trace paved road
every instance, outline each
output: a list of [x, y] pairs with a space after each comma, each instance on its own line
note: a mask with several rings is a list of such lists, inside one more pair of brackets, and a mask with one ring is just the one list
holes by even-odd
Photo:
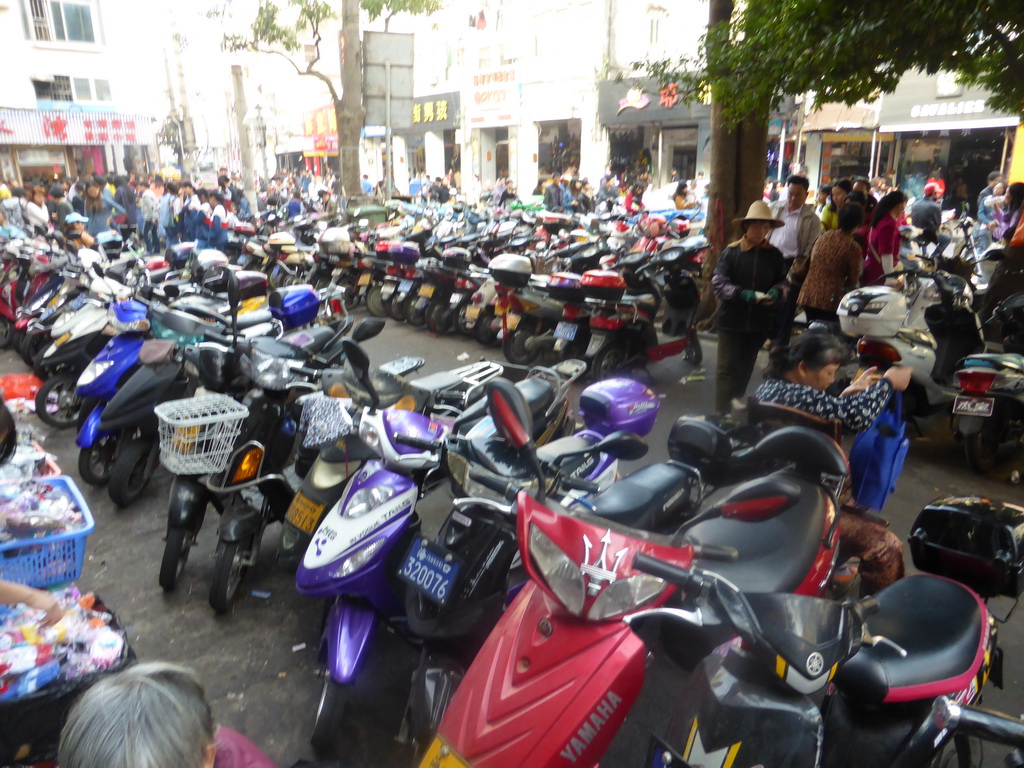
[[[252, 737], [280, 766], [312, 756], [307, 742], [321, 686], [315, 658], [322, 606], [295, 593], [292, 579], [274, 566], [277, 530], [269, 530], [258, 566], [250, 572], [242, 599], [230, 615], [217, 618], [207, 604], [216, 522], [210, 517], [177, 592], [166, 596], [156, 582], [171, 478], [162, 472], [152, 481], [148, 495], [133, 508], [118, 511], [104, 493], [80, 482], [97, 520], [96, 532], [90, 537], [81, 587], [98, 591], [122, 615], [140, 660], [164, 659], [187, 664], [200, 671], [219, 721]], [[412, 753], [395, 741], [410, 673], [416, 662], [416, 652], [396, 636], [382, 632], [375, 655], [357, 687], [349, 721], [337, 741], [342, 766], [408, 766]], [[1024, 453], [1011, 454], [987, 477], [977, 477], [966, 468], [961, 448], [952, 441], [948, 425], [939, 417], [924, 425], [924, 435], [915, 440], [896, 494], [885, 510], [898, 534], [905, 537], [919, 508], [938, 495], [974, 493], [1021, 502], [1024, 495], [1007, 481], [1010, 471], [1024, 464]], [[650, 438], [650, 461], [665, 459], [668, 429], [679, 414], [705, 412], [711, 407], [715, 350], [713, 340], [704, 340], [706, 381], [686, 381], [693, 370], [682, 361], [670, 360], [652, 365], [649, 372], [653, 388], [664, 396], [657, 426]], [[424, 374], [460, 365], [457, 355], [500, 357], [500, 350], [484, 350], [469, 340], [431, 338], [426, 332], [389, 322], [384, 334], [365, 345], [375, 363], [410, 352], [427, 358]], [[678, 677], [659, 665], [632, 718], [602, 766], [640, 766], [650, 725], [662, 721]], [[1006, 653], [1006, 690], [988, 689], [987, 705], [1016, 713], [1024, 713], [1024, 694], [1019, 683], [1024, 672], [1018, 618], [1012, 618], [1000, 635]], [[66, 472], [77, 478], [74, 434], [53, 432], [28, 415], [18, 418], [33, 425]], [[446, 512], [447, 497], [441, 492], [420, 505], [428, 527], [435, 526]], [[22, 372], [21, 361], [9, 352], [0, 356], [3, 372]], [[1009, 611], [1008, 601], [996, 611]]]

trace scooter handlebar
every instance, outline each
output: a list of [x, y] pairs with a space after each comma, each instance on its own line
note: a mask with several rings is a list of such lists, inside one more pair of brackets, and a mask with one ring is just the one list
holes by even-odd
[[489, 474], [485, 474], [474, 468], [469, 469], [469, 477], [481, 485], [498, 494], [507, 499], [515, 498], [520, 488], [519, 484], [514, 482], [506, 482], [495, 476]]
[[439, 450], [443, 447], [443, 442], [439, 440], [430, 440], [403, 434], [399, 434], [394, 437], [396, 442], [426, 451], [435, 452]]
[[704, 576], [700, 571], [680, 568], [642, 553], [637, 553], [633, 561], [634, 569], [657, 577], [684, 590], [702, 586], [704, 582]]

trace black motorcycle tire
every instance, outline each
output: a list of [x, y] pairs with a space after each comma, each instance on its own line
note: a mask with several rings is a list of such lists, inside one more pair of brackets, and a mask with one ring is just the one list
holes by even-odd
[[[43, 422], [49, 426], [59, 429], [70, 427], [76, 424], [81, 405], [81, 401], [75, 393], [78, 376], [71, 373], [62, 373], [49, 377], [37, 391], [35, 399], [36, 413]], [[48, 409], [51, 395], [55, 395], [57, 410], [52, 412]]]
[[613, 341], [602, 347], [595, 355], [591, 363], [591, 373], [595, 381], [611, 377], [622, 371], [627, 359], [627, 349], [621, 344]]
[[186, 565], [192, 545], [193, 539], [192, 533], [183, 527], [168, 528], [159, 573], [159, 583], [165, 594], [174, 591]]
[[453, 314], [446, 303], [436, 302], [431, 302], [426, 313], [426, 324], [429, 331], [438, 336], [447, 335], [452, 328]]
[[344, 285], [344, 304], [347, 310], [351, 310], [358, 306], [360, 299], [359, 287], [354, 282], [349, 284]]
[[996, 463], [999, 451], [999, 439], [1000, 425], [994, 418], [990, 417], [979, 432], [966, 436], [964, 441], [967, 463], [974, 472], [984, 474], [992, 470]]
[[78, 461], [78, 472], [84, 481], [96, 487], [101, 487], [109, 482], [112, 468], [117, 449], [118, 436], [114, 434], [98, 438], [91, 447], [80, 449]]
[[12, 321], [5, 317], [0, 316], [0, 349], [7, 349], [12, 345], [14, 333], [14, 329]]
[[37, 356], [48, 347], [52, 340], [50, 336], [46, 334], [25, 335], [19, 350], [20, 354], [23, 360], [27, 365], [32, 366]]
[[694, 366], [699, 366], [703, 360], [703, 351], [699, 336], [695, 328], [691, 328], [689, 334], [689, 343], [683, 354], [683, 359], [687, 362]]
[[429, 301], [426, 308], [422, 310], [417, 310], [417, 306], [421, 298], [415, 293], [410, 293], [405, 302], [405, 312], [404, 310], [405, 319], [409, 324], [415, 327], [423, 327], [426, 323], [426, 313], [430, 306]]
[[406, 318], [406, 303], [412, 298], [408, 293], [401, 297], [397, 292], [392, 296], [388, 306], [388, 312], [391, 318], [398, 321], [404, 321]]
[[315, 753], [319, 757], [327, 757], [333, 754], [336, 741], [341, 732], [341, 725], [348, 702], [349, 688], [334, 681], [328, 672], [325, 676], [310, 741]]
[[121, 508], [129, 506], [142, 496], [155, 468], [150, 462], [151, 442], [146, 439], [136, 439], [123, 446], [110, 472], [108, 493], [114, 504]]
[[18, 353], [27, 364], [31, 364], [31, 357], [26, 361], [23, 349], [28, 337], [24, 330], [14, 330], [12, 334], [11, 348], [18, 352]]
[[492, 308], [488, 307], [481, 312], [473, 328], [473, 335], [476, 341], [482, 345], [487, 346], [492, 346], [496, 340], [496, 333], [494, 328], [495, 322], [495, 316]]
[[388, 305], [383, 298], [382, 293], [384, 288], [380, 285], [373, 285], [369, 287], [366, 297], [366, 308], [371, 315], [377, 317], [387, 317], [389, 313], [388, 310]]
[[239, 556], [242, 549], [242, 543], [218, 541], [215, 553], [214, 575], [209, 592], [209, 603], [216, 613], [225, 614], [230, 611], [234, 602], [238, 596], [247, 570], [246, 566], [238, 564]]
[[463, 303], [453, 315], [453, 325], [456, 332], [462, 336], [472, 338], [474, 335], [475, 323], [470, 321], [467, 316], [467, 312], [471, 304], [467, 303]]
[[536, 335], [536, 329], [533, 323], [521, 324], [502, 341], [502, 351], [507, 361], [512, 364], [525, 366], [532, 365], [540, 356], [540, 350], [529, 351], [526, 347], [526, 341]]

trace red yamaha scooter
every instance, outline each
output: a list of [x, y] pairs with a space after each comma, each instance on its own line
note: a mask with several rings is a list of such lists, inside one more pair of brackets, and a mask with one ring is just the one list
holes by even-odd
[[[633, 613], [664, 603], [674, 590], [666, 582], [635, 570], [633, 556], [658, 552], [663, 560], [685, 568], [685, 563], [718, 560], [711, 567], [745, 591], [824, 595], [828, 587], [839, 541], [836, 492], [849, 470], [844, 456], [836, 444], [820, 433], [794, 426], [771, 433], [752, 449], [750, 459], [783, 461], [783, 469], [737, 487], [721, 501], [697, 515], [685, 529], [685, 539], [636, 532], [625, 517], [612, 521], [567, 510], [548, 500], [518, 494], [518, 534], [522, 561], [531, 578], [488, 638], [453, 697], [420, 768], [495, 768], [597, 765], [638, 696], [644, 681], [646, 646], [622, 619]], [[490, 382], [487, 388], [496, 427], [507, 441], [535, 460], [526, 406], [502, 382]], [[640, 516], [649, 505], [638, 505]]]

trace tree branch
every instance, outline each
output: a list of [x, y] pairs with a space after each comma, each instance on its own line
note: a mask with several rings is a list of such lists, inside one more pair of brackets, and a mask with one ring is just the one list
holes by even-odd
[[327, 87], [333, 100], [337, 102], [338, 98], [337, 91], [331, 79], [325, 74], [311, 68], [317, 63], [319, 56], [308, 64], [305, 69], [299, 66], [288, 54], [277, 50], [254, 46], [250, 49], [255, 52], [271, 54], [279, 56], [287, 61], [295, 70], [297, 74], [305, 76], [312, 76], [322, 81]]
[[1016, 54], [1014, 43], [1006, 33], [999, 29], [997, 25], [990, 26], [986, 25], [986, 31], [1001, 44], [1007, 69], [1018, 82], [1024, 85], [1024, 63]]

